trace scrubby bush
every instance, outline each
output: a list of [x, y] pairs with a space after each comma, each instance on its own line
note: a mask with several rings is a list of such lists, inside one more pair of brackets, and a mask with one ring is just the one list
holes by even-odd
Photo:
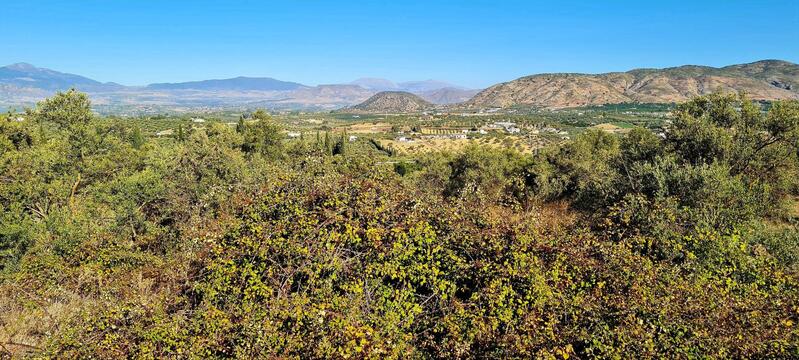
[[147, 139], [126, 123], [91, 116], [85, 96], [71, 91], [39, 104], [32, 119], [16, 123], [0, 118], [0, 346], [3, 356], [73, 358], [476, 358], [799, 358], [799, 283], [795, 205], [797, 102], [775, 103], [767, 113], [741, 97], [717, 95], [698, 98], [680, 106], [664, 138], [637, 128], [621, 136], [591, 130], [533, 156], [474, 147], [458, 153], [432, 154], [394, 164], [367, 142], [332, 156], [333, 139], [309, 147], [286, 143], [278, 125], [261, 112], [246, 116], [235, 130], [220, 123], [188, 130], [178, 139]]

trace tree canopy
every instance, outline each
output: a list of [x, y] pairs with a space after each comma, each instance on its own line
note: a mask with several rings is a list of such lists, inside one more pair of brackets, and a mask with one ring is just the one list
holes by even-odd
[[529, 155], [477, 146], [461, 152], [423, 155], [411, 162], [389, 163], [385, 152], [327, 132], [313, 140], [287, 139], [279, 123], [262, 110], [243, 117], [236, 127], [215, 123], [187, 128], [173, 138], [145, 137], [134, 122], [92, 116], [87, 96], [71, 90], [39, 103], [24, 122], [0, 116], [0, 350], [4, 356], [75, 358], [621, 358], [794, 358], [799, 357], [799, 234], [797, 227], [799, 102], [774, 102], [767, 110], [741, 96], [716, 94], [691, 100], [676, 109], [663, 135], [637, 128], [623, 135], [587, 130], [572, 140]]

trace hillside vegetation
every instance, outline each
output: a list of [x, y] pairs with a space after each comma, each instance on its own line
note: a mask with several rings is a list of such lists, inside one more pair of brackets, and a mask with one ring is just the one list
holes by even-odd
[[432, 109], [434, 105], [418, 96], [408, 92], [396, 91], [385, 91], [377, 93], [361, 103], [345, 110], [345, 111], [375, 113], [395, 113], [399, 114], [406, 113], [416, 113]]
[[457, 152], [420, 155], [412, 162], [395, 162], [378, 150], [347, 143], [345, 135], [286, 140], [279, 124], [262, 111], [247, 115], [235, 126], [218, 123], [178, 130], [172, 137], [147, 138], [132, 120], [98, 118], [91, 113], [87, 96], [70, 90], [40, 103], [21, 120], [13, 113], [0, 118], [0, 351], [5, 357], [68, 358], [620, 358], [799, 358], [799, 230], [796, 198], [799, 193], [799, 101], [774, 102], [767, 111], [742, 96], [716, 94], [695, 98], [678, 106], [663, 137], [638, 127], [619, 135], [589, 129], [572, 140], [527, 155], [511, 150], [468, 147]]
[[685, 66], [662, 69], [639, 69], [621, 73], [593, 74], [542, 74], [524, 77], [508, 82], [495, 85], [481, 92], [465, 103], [466, 107], [478, 108], [524, 106], [548, 108], [560, 108], [636, 102], [643, 103], [677, 103], [686, 101], [694, 97], [719, 92], [733, 93], [746, 92], [751, 99], [764, 100], [799, 99], [799, 65], [783, 61], [767, 60], [753, 63], [716, 68], [704, 66]]

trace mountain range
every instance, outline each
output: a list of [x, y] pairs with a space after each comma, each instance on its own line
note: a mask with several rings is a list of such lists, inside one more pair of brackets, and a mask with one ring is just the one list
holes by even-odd
[[387, 79], [375, 78], [361, 78], [350, 83], [350, 84], [359, 86], [369, 90], [384, 91], [399, 91], [415, 93], [421, 93], [444, 89], [450, 89], [467, 90], [466, 88], [451, 84], [446, 82], [434, 80], [414, 81], [395, 83]]
[[307, 88], [307, 86], [298, 83], [283, 81], [271, 78], [239, 77], [228, 79], [209, 80], [175, 83], [157, 83], [146, 86], [147, 89], [156, 90], [193, 90], [216, 91], [283, 91]]
[[435, 104], [446, 104], [466, 101], [478, 92], [445, 82], [433, 80], [415, 81], [396, 83], [386, 79], [368, 78], [360, 79], [348, 84], [329, 84], [313, 86], [266, 77], [241, 77], [173, 83], [157, 83], [144, 86], [125, 86], [114, 83], [104, 83], [81, 76], [38, 67], [24, 63], [0, 67], [0, 106], [30, 105], [60, 90], [73, 88], [90, 93], [93, 103], [98, 106], [111, 107], [127, 106], [152, 108], [245, 107], [264, 107], [282, 109], [333, 110], [355, 105], [382, 91], [388, 90], [412, 92]]
[[[180, 109], [219, 107], [265, 107], [275, 109], [335, 110], [367, 102], [359, 111], [385, 111], [405, 108], [424, 109], [428, 105], [419, 103], [416, 98], [439, 108], [462, 109], [504, 108], [521, 106], [535, 108], [562, 108], [621, 103], [672, 103], [717, 91], [746, 92], [751, 98], [759, 100], [799, 99], [799, 65], [781, 60], [764, 60], [746, 64], [732, 65], [719, 68], [691, 65], [660, 69], [637, 69], [628, 71], [599, 74], [557, 73], [531, 75], [495, 85], [481, 91], [434, 80], [398, 82], [377, 78], [362, 78], [347, 84], [333, 84], [312, 86], [265, 77], [242, 77], [174, 83], [159, 83], [136, 87], [101, 82], [78, 75], [64, 73], [23, 63], [0, 67], [0, 107], [30, 105], [58, 91], [73, 88], [90, 93], [94, 105], [111, 108], [126, 107]], [[369, 99], [380, 92], [389, 92], [376, 99]], [[381, 109], [381, 104], [392, 104], [389, 109]]]

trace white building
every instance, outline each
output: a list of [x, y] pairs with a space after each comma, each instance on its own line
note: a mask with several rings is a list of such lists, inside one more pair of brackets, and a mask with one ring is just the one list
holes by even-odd
[[517, 125], [513, 122], [495, 122], [494, 124], [499, 126], [502, 127], [506, 128], [510, 127], [514, 127]]

